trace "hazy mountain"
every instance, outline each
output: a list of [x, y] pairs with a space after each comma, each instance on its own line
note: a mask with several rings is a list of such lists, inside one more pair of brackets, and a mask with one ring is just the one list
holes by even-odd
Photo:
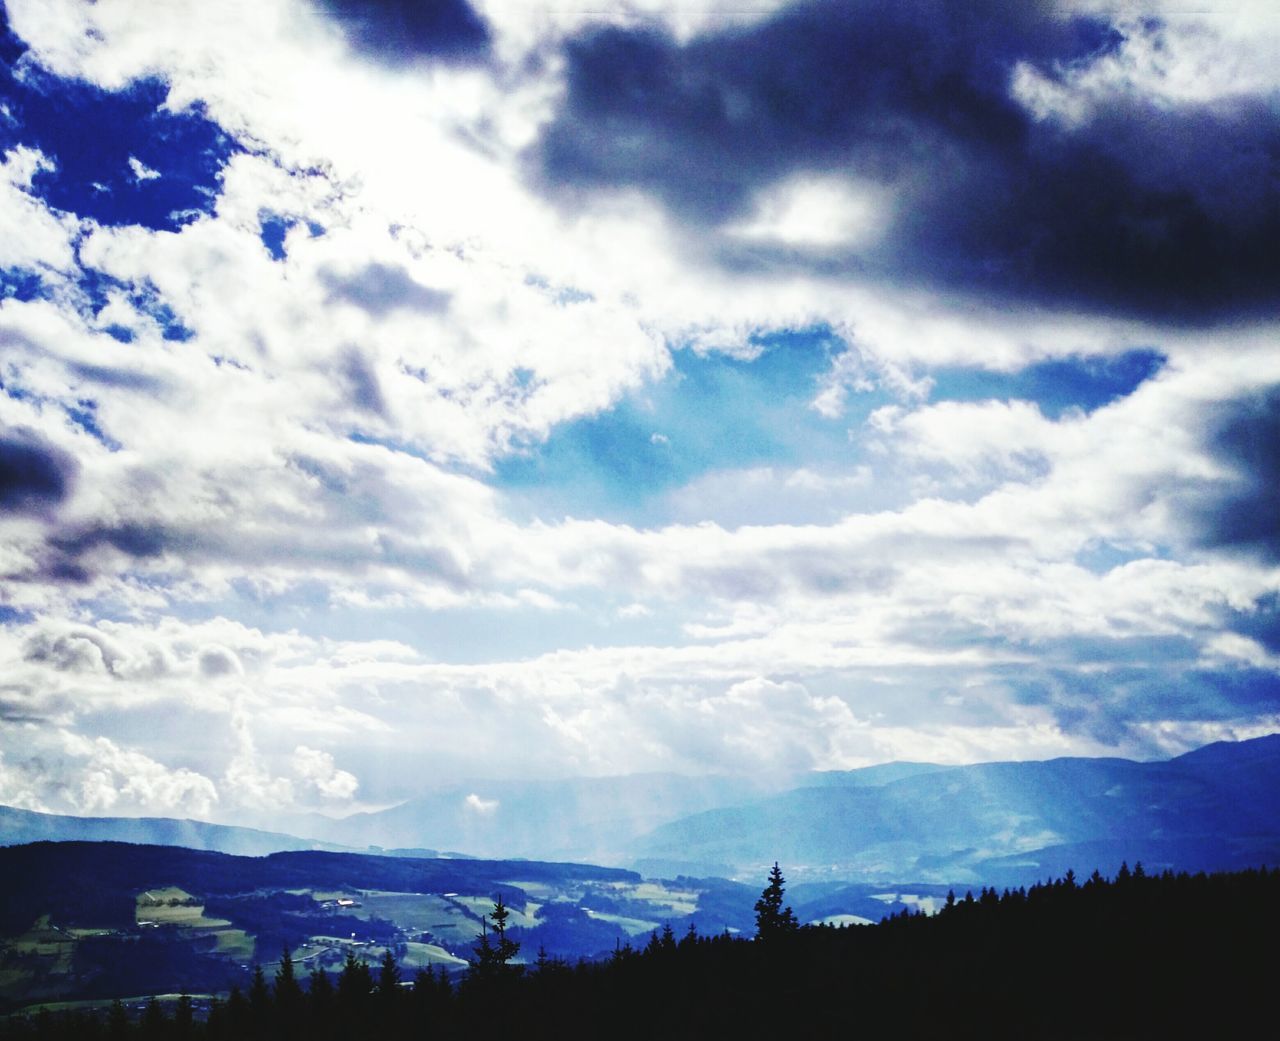
[[876, 787], [905, 778], [954, 768], [938, 764], [904, 761], [895, 761], [857, 769], [842, 771], [815, 771], [802, 777], [802, 787]]
[[392, 808], [333, 821], [315, 821], [317, 835], [353, 847], [426, 847], [492, 857], [518, 856], [614, 863], [629, 859], [633, 842], [658, 826], [704, 810], [736, 804], [792, 787], [798, 778], [704, 776], [692, 777], [669, 774], [647, 774], [630, 776], [539, 781], [502, 781], [476, 782], [424, 794]]
[[650, 877], [703, 876], [762, 878], [768, 865], [778, 859], [794, 881], [1019, 883], [1072, 869], [1114, 871], [1122, 860], [1143, 860], [1149, 868], [1228, 869], [1280, 859], [1280, 734], [1251, 741], [1210, 745], [1169, 761], [1144, 763], [1115, 758], [1076, 758], [949, 767], [920, 763], [888, 763], [860, 770], [750, 778], [657, 774], [547, 781], [479, 781], [429, 792], [390, 809], [336, 820], [316, 815], [294, 818], [291, 829], [306, 836], [160, 818], [118, 819], [64, 817], [0, 808], [0, 845], [44, 839], [99, 839], [182, 846], [244, 854], [316, 848], [368, 849], [422, 856], [453, 849], [470, 856], [578, 861], [630, 866]]
[[1280, 860], [1280, 734], [1249, 741], [1211, 745], [1167, 762], [1142, 763], [1119, 759], [1066, 758], [1040, 762], [993, 763], [916, 773], [876, 786], [830, 785], [800, 788], [736, 807], [711, 810], [659, 827], [635, 845], [637, 857], [723, 864], [753, 874], [776, 859], [785, 863], [793, 876], [952, 882], [1032, 879], [1067, 869], [1115, 871], [1121, 860], [1145, 860], [1150, 868], [1225, 868]]
[[[265, 827], [236, 827], [165, 818], [90, 818], [40, 813], [0, 806], [0, 846], [43, 840], [97, 840], [180, 846], [248, 855], [303, 849], [368, 850], [411, 856], [460, 856], [553, 858], [615, 864], [631, 860], [634, 841], [661, 825], [707, 809], [729, 806], [789, 789], [798, 784], [857, 786], [941, 768], [927, 764], [889, 763], [858, 770], [807, 774], [744, 777], [655, 774], [542, 781], [475, 781], [431, 791], [385, 810], [335, 819], [311, 812], [260, 822]], [[667, 874], [678, 874], [683, 865], [673, 864]]]
[[175, 846], [247, 856], [258, 856], [279, 851], [336, 848], [332, 845], [290, 835], [183, 819], [157, 818], [94, 818], [56, 815], [0, 806], [0, 846], [9, 846], [38, 841], [113, 841], [152, 845]]

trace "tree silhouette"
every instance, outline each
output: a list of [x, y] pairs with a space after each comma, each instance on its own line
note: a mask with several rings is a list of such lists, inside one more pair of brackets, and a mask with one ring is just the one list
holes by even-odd
[[482, 919], [482, 933], [474, 948], [474, 955], [471, 964], [474, 975], [480, 978], [492, 978], [502, 974], [510, 967], [509, 962], [519, 952], [520, 944], [506, 937], [506, 928], [510, 913], [499, 894], [495, 899], [494, 909], [486, 918], [492, 920], [497, 942], [490, 939], [486, 919]]
[[776, 861], [770, 872], [768, 884], [755, 904], [757, 939], [766, 942], [797, 930], [798, 924], [791, 907], [783, 905], [784, 887], [785, 880]]
[[384, 954], [380, 964], [377, 988], [379, 995], [385, 998], [394, 996], [401, 981], [401, 974], [393, 950], [387, 949]]

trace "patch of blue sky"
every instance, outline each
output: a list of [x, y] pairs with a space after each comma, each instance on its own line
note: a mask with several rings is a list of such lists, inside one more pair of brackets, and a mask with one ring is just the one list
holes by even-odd
[[25, 388], [11, 381], [7, 383], [0, 377], [0, 393], [3, 393], [14, 401], [39, 400], [38, 396], [33, 394]]
[[553, 296], [554, 300], [561, 305], [569, 305], [579, 303], [589, 302], [595, 299], [592, 293], [571, 286], [553, 286], [545, 277], [531, 273], [525, 277], [525, 284], [538, 288]]
[[110, 226], [139, 225], [154, 230], [174, 230], [214, 208], [224, 165], [238, 146], [198, 105], [178, 112], [164, 108], [169, 86], [156, 77], [136, 81], [119, 91], [106, 91], [84, 81], [61, 78], [24, 59], [19, 42], [5, 29], [5, 46], [0, 49], [0, 104], [8, 117], [0, 121], [0, 152], [22, 145], [38, 149], [52, 164], [35, 175], [31, 190], [54, 208]]
[[660, 382], [633, 393], [605, 412], [557, 427], [546, 441], [499, 460], [494, 480], [515, 512], [552, 520], [568, 515], [642, 524], [662, 523], [670, 518], [666, 495], [706, 474], [759, 467], [856, 466], [862, 455], [847, 433], [875, 407], [888, 401], [888, 394], [876, 390], [853, 397], [847, 415], [833, 420], [810, 407], [837, 346], [827, 330], [821, 328], [762, 335], [753, 342], [761, 353], [748, 361], [717, 353], [701, 355], [691, 350], [676, 350], [673, 370]]
[[118, 451], [122, 447], [120, 442], [109, 436], [100, 426], [97, 419], [97, 402], [91, 399], [81, 399], [74, 408], [69, 406], [65, 411], [69, 419], [75, 424], [112, 452]]
[[7, 11], [4, 4], [0, 2], [0, 68], [11, 65], [24, 53], [25, 47], [22, 43], [10, 29]]
[[[185, 342], [195, 335], [182, 321], [153, 285], [147, 284], [140, 287], [117, 279], [91, 268], [83, 268], [77, 283], [85, 298], [89, 314], [96, 316], [108, 303], [113, 292], [123, 294], [137, 310], [153, 320], [166, 341]], [[119, 326], [109, 326], [106, 331], [120, 342], [132, 342], [133, 333]]]
[[32, 611], [16, 608], [6, 604], [0, 603], [0, 625], [15, 624], [26, 624], [33, 620], [35, 616]]
[[[303, 223], [300, 219], [289, 215], [264, 210], [259, 213], [259, 237], [264, 247], [273, 260], [282, 261], [286, 259], [287, 251], [285, 244], [288, 233], [296, 226]], [[323, 236], [327, 230], [324, 226], [313, 221], [306, 221], [305, 224], [311, 237], [316, 238]]]
[[265, 212], [259, 215], [260, 239], [273, 260], [282, 261], [286, 258], [285, 240], [288, 233], [297, 223], [296, 219], [269, 212]]
[[1136, 560], [1149, 559], [1166, 559], [1168, 555], [1167, 549], [1162, 547], [1138, 546], [1127, 546], [1105, 541], [1093, 541], [1077, 552], [1074, 559], [1077, 564], [1096, 574], [1103, 574]]
[[1025, 400], [1035, 403], [1043, 414], [1054, 420], [1073, 408], [1088, 413], [1129, 395], [1160, 371], [1167, 359], [1154, 349], [1134, 349], [1115, 356], [1076, 357], [1039, 362], [1014, 372], [999, 372], [967, 367], [946, 367], [931, 372], [934, 383], [931, 399], [941, 401]]
[[47, 296], [50, 291], [39, 273], [28, 268], [11, 267], [0, 269], [0, 300], [12, 299], [24, 302]]

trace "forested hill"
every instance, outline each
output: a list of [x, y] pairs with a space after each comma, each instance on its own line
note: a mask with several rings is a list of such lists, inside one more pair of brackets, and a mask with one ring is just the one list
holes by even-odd
[[41, 843], [0, 849], [0, 878], [9, 882], [0, 899], [0, 929], [25, 928], [37, 915], [52, 914], [55, 920], [79, 920], [106, 927], [133, 923], [137, 891], [155, 886], [178, 886], [206, 896], [298, 887], [342, 888], [352, 886], [414, 893], [464, 889], [517, 877], [531, 881], [574, 879], [640, 881], [636, 873], [612, 868], [527, 861], [418, 859], [316, 851], [279, 852], [265, 857], [247, 857], [170, 847], [112, 843]]
[[299, 982], [284, 965], [272, 985], [260, 973], [249, 993], [215, 1005], [206, 1022], [193, 1021], [189, 1001], [171, 1014], [155, 1003], [134, 1023], [119, 1005], [100, 1021], [83, 1014], [12, 1020], [0, 1033], [8, 1041], [107, 1038], [350, 1041], [429, 1037], [435, 1039], [715, 1038], [932, 1038], [1160, 1039], [1259, 1036], [1259, 1025], [1272, 1022], [1273, 942], [1280, 925], [1280, 872], [1262, 870], [1223, 875], [1146, 875], [1125, 871], [1114, 880], [1070, 878], [1004, 893], [989, 890], [951, 902], [935, 917], [901, 915], [874, 926], [785, 928], [764, 939], [660, 935], [640, 949], [620, 948], [610, 962], [572, 966], [546, 959], [522, 967], [488, 953], [459, 984], [425, 971], [411, 981], [400, 981], [393, 961], [379, 973], [351, 958], [335, 983], [319, 973]]

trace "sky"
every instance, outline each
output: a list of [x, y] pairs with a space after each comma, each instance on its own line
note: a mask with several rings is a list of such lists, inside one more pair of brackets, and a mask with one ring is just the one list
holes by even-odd
[[1280, 17], [1273, 3], [648, 0], [544, 3], [533, 0], [0, 0], [0, 804], [69, 814], [182, 816], [270, 824], [306, 810], [341, 815], [472, 778], [549, 778], [658, 772], [782, 775], [904, 759], [952, 763], [1090, 754], [1153, 758], [1280, 729]]

